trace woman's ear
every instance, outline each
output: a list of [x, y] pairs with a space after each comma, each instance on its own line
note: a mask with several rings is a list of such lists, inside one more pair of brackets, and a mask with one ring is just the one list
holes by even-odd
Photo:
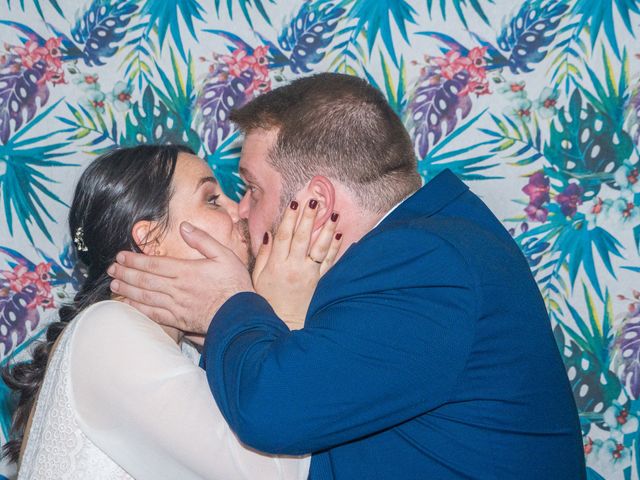
[[308, 190], [310, 197], [318, 201], [318, 211], [313, 229], [321, 228], [329, 219], [334, 212], [336, 192], [331, 180], [323, 176], [317, 175], [312, 178], [309, 183]]
[[161, 247], [158, 240], [154, 234], [154, 230], [157, 226], [155, 222], [145, 220], [141, 220], [134, 224], [132, 231], [133, 238], [137, 245], [144, 254], [157, 256], [162, 254]]

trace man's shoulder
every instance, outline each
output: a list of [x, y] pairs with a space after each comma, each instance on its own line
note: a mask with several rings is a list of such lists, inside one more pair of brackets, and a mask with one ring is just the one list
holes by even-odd
[[[413, 219], [387, 222], [370, 232], [360, 241], [351, 246], [340, 260], [327, 274], [327, 282], [322, 284], [344, 285], [348, 283], [352, 286], [358, 284], [365, 288], [409, 288], [434, 282], [455, 282], [459, 284], [468, 280], [468, 263], [458, 246], [447, 237], [446, 229], [440, 225], [442, 220], [426, 218]], [[462, 228], [450, 224], [449, 229]]]
[[354, 245], [354, 250], [359, 254], [364, 256], [371, 254], [377, 255], [384, 251], [389, 258], [401, 263], [405, 257], [418, 257], [423, 258], [436, 252], [440, 255], [447, 255], [453, 261], [464, 261], [457, 245], [456, 239], [465, 234], [471, 226], [469, 222], [463, 219], [435, 217], [414, 217], [389, 221], [385, 223], [368, 233], [361, 241]]

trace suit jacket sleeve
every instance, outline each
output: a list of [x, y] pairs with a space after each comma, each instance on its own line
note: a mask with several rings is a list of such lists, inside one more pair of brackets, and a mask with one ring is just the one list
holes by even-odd
[[374, 234], [353, 247], [319, 284], [316, 298], [323, 291], [344, 292], [328, 298], [307, 320], [304, 329], [290, 332], [263, 298], [255, 294], [241, 293], [231, 298], [218, 312], [209, 328], [202, 359], [213, 394], [225, 418], [243, 442], [262, 451], [287, 454], [316, 452], [384, 430], [424, 413], [446, 402], [466, 362], [473, 337], [473, 320], [477, 310], [475, 284], [465, 261], [455, 249], [441, 238], [412, 228], [402, 231], [397, 229]]

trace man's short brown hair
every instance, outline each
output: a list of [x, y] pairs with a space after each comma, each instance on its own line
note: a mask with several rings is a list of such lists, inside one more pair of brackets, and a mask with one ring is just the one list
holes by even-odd
[[269, 154], [269, 161], [283, 177], [283, 195], [291, 196], [298, 191], [315, 175], [322, 175], [340, 182], [352, 192], [362, 208], [371, 212], [383, 213], [420, 187], [421, 179], [416, 170], [416, 160], [411, 140], [400, 119], [387, 102], [382, 93], [362, 79], [353, 76], [331, 73], [324, 73], [299, 79], [262, 95], [232, 112], [231, 118], [245, 135], [256, 129], [278, 130], [277, 139]]

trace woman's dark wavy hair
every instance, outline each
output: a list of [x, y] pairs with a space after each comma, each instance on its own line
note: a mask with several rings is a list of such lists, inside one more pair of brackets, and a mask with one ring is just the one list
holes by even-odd
[[54, 344], [68, 323], [84, 309], [97, 302], [111, 298], [110, 278], [105, 270], [113, 263], [118, 252], [124, 250], [141, 252], [132, 235], [132, 229], [136, 222], [145, 220], [157, 222], [159, 226], [155, 233], [160, 235], [168, 224], [169, 204], [172, 194], [172, 180], [179, 153], [195, 154], [189, 147], [172, 145], [141, 145], [135, 147], [114, 149], [93, 161], [83, 173], [77, 185], [69, 213], [69, 227], [72, 240], [81, 227], [86, 251], [76, 248], [79, 260], [86, 266], [87, 276], [72, 302], [59, 309], [59, 320], [48, 327], [45, 341], [39, 343], [33, 351], [33, 361], [6, 366], [2, 372], [2, 377], [7, 385], [12, 389], [17, 405], [12, 417], [10, 440], [3, 447], [1, 457], [6, 457], [13, 462], [18, 461], [26, 426], [44, 377], [49, 356]]

